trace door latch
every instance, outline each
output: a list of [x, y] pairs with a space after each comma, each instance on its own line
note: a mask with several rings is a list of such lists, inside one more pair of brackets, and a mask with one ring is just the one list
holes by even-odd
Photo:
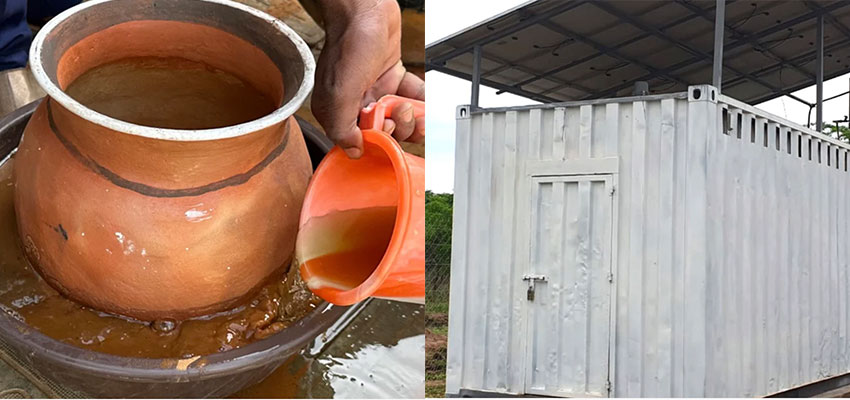
[[534, 301], [535, 295], [535, 283], [539, 281], [542, 282], [546, 282], [548, 278], [544, 275], [530, 274], [525, 274], [522, 279], [528, 282], [527, 297], [527, 301]]

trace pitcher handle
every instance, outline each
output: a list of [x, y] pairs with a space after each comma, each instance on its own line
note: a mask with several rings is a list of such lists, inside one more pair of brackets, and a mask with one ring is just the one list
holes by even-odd
[[360, 114], [359, 127], [361, 130], [370, 129], [381, 131], [386, 118], [390, 118], [393, 110], [396, 105], [403, 103], [409, 103], [413, 105], [415, 118], [419, 118], [425, 116], [425, 102], [395, 95], [385, 95], [376, 102], [372, 103], [363, 109]]

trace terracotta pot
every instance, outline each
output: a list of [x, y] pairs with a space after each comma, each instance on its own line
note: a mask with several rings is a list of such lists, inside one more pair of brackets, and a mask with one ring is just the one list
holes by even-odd
[[[312, 168], [301, 131], [292, 116], [313, 87], [314, 62], [306, 44], [282, 22], [244, 5], [218, 0], [94, 0], [68, 10], [45, 25], [34, 40], [30, 56], [31, 69], [49, 96], [37, 109], [27, 127], [16, 156], [16, 209], [19, 229], [28, 258], [50, 284], [69, 297], [94, 308], [146, 320], [195, 316], [230, 308], [291, 263], [300, 209]], [[116, 60], [138, 56], [177, 57], [198, 61], [240, 77], [280, 106], [260, 119], [221, 128], [193, 130], [164, 129], [133, 124], [100, 114], [82, 105], [63, 91], [76, 78], [92, 68]]]

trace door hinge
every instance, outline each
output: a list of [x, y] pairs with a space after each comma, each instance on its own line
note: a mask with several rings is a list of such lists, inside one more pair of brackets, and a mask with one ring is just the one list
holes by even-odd
[[613, 273], [612, 272], [608, 272], [607, 277], [609, 283], [612, 283], [614, 279]]
[[606, 380], [605, 385], [605, 389], [608, 394], [610, 394], [611, 390], [611, 384], [610, 380]]
[[613, 197], [616, 191], [616, 186], [612, 186], [609, 192], [609, 196]]

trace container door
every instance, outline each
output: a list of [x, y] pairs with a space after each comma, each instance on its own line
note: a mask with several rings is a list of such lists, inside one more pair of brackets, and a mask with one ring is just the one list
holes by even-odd
[[615, 194], [612, 175], [533, 176], [530, 221], [529, 268], [523, 276], [522, 288], [526, 293], [528, 320], [526, 339], [526, 393], [553, 396], [578, 397], [607, 397], [609, 393], [609, 346], [613, 328], [610, 310], [613, 290], [613, 277], [611, 273], [614, 220], [613, 209]]

